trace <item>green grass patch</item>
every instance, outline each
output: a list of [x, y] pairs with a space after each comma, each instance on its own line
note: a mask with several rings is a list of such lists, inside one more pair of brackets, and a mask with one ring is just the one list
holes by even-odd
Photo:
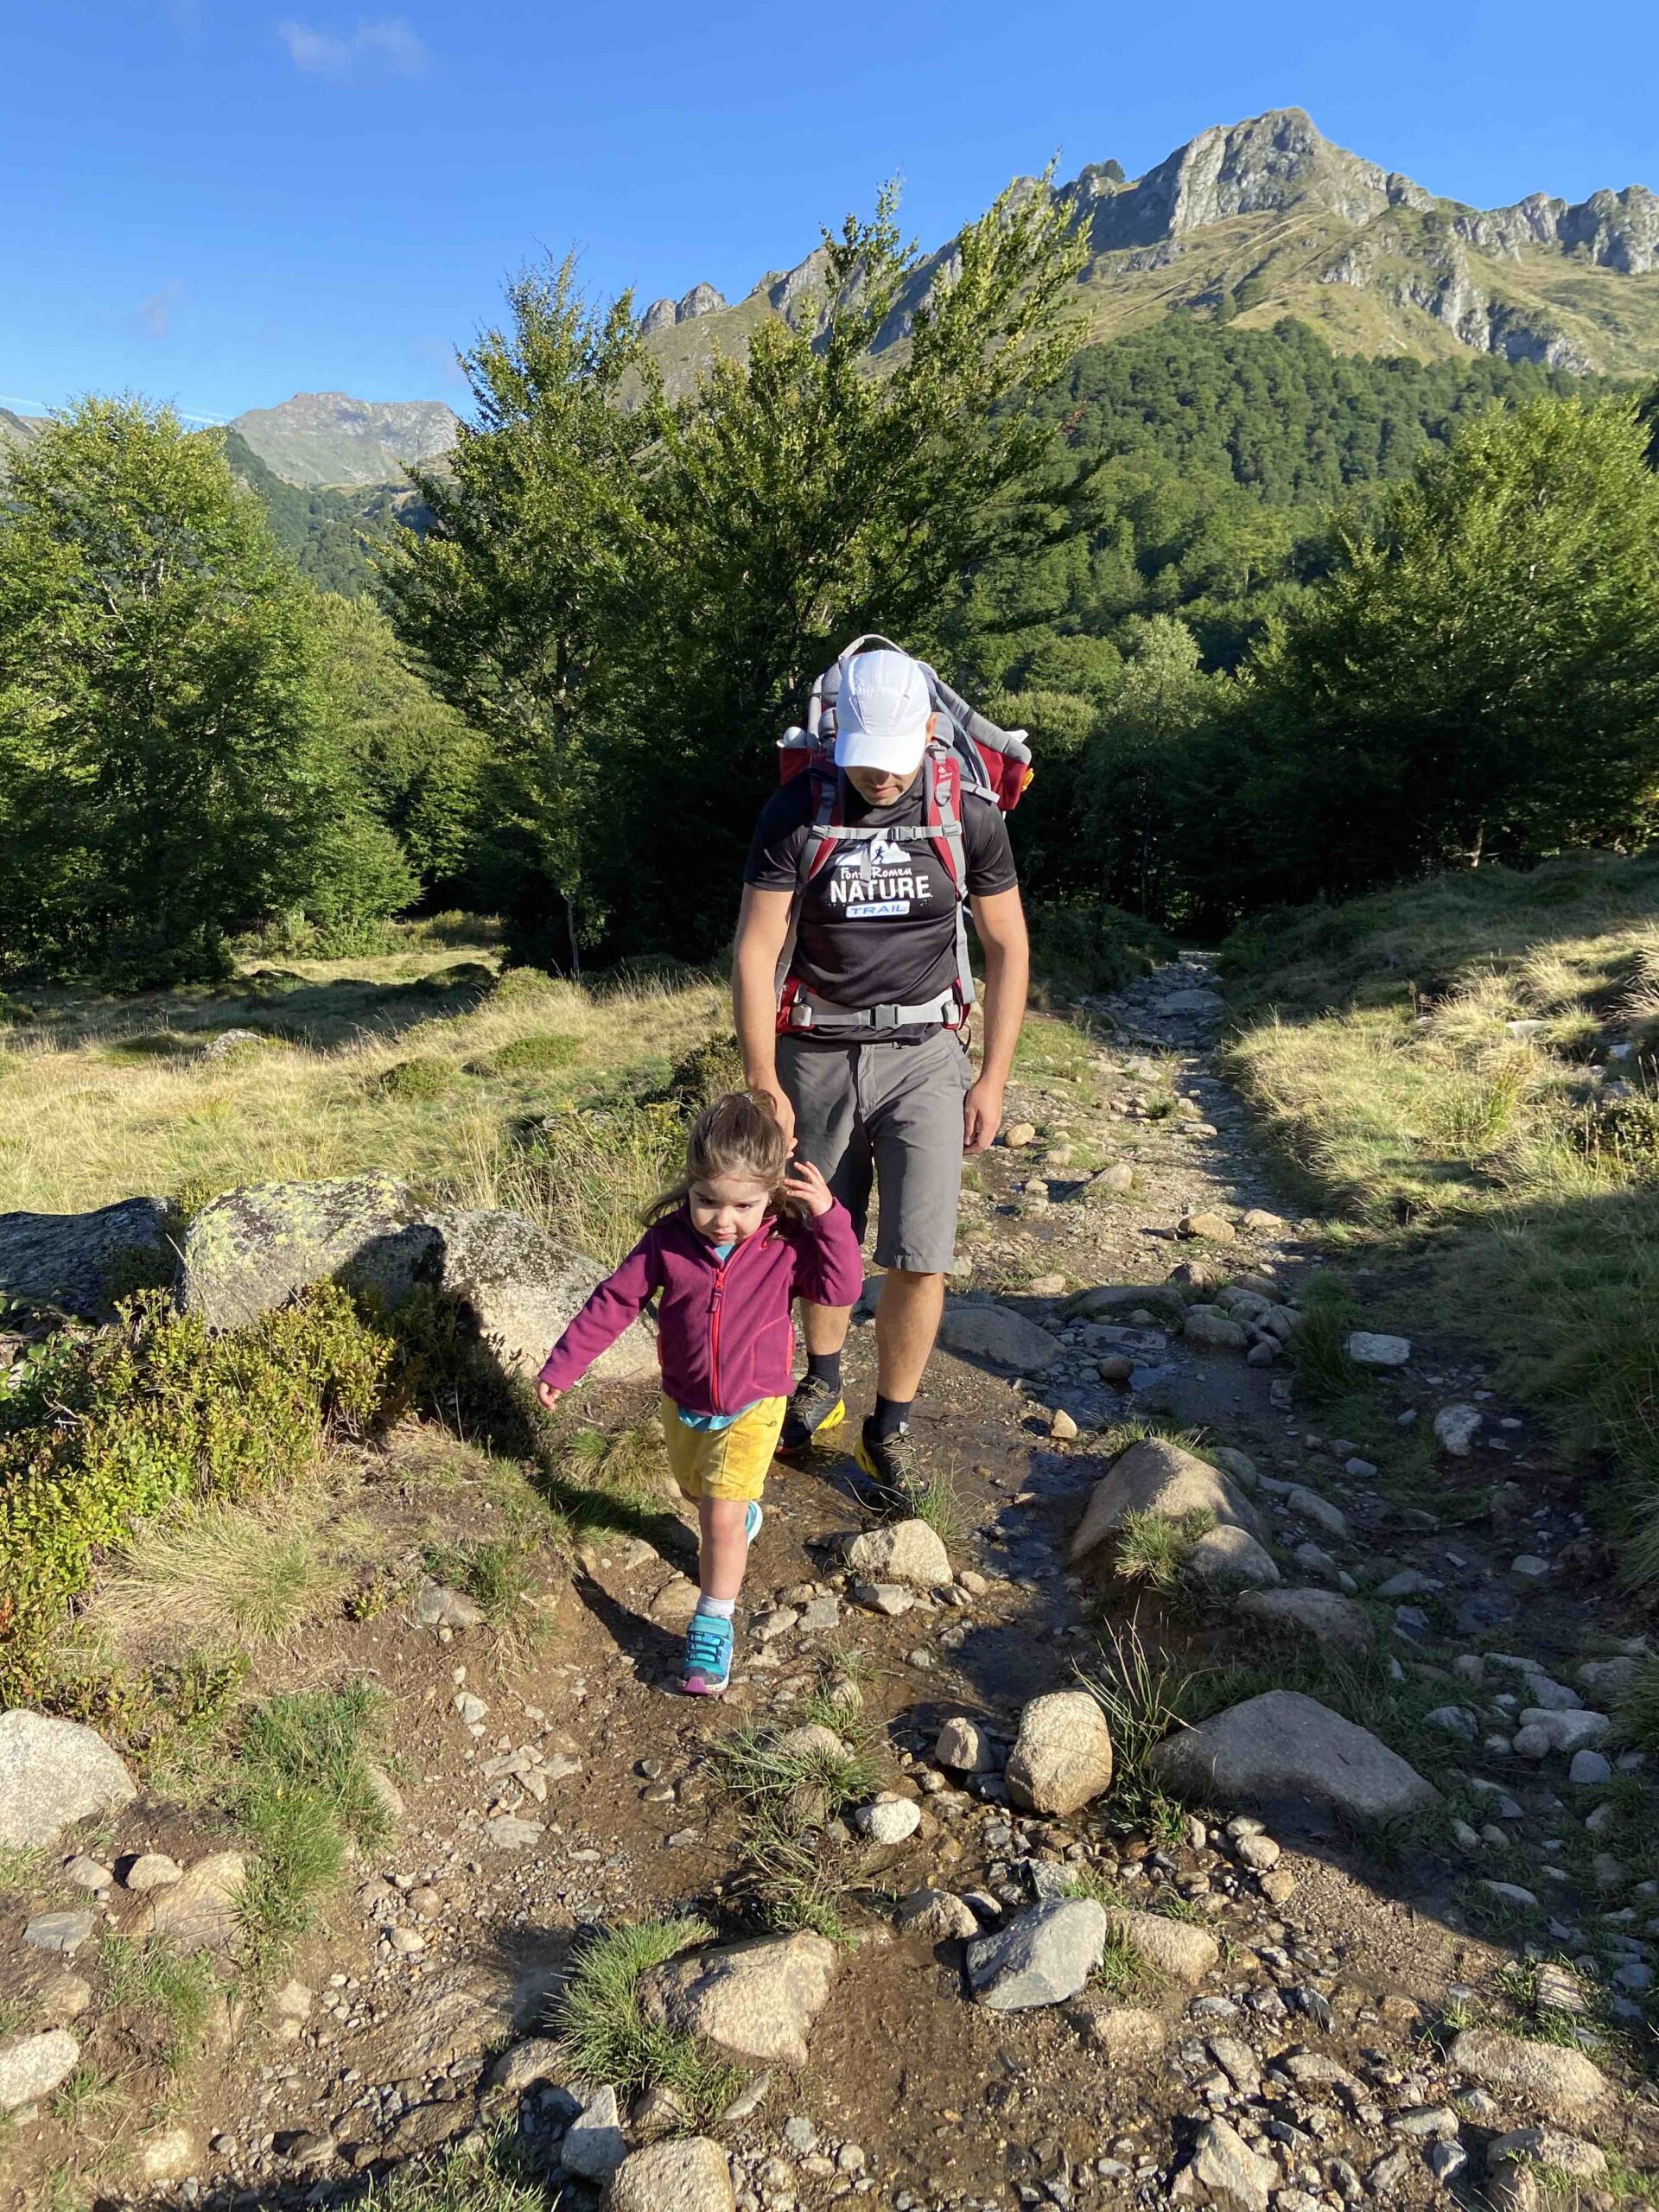
[[715, 1929], [697, 1917], [646, 1920], [605, 1931], [582, 1948], [555, 2007], [552, 2024], [574, 2076], [585, 2082], [612, 2083], [625, 2095], [652, 2085], [672, 2088], [684, 2102], [697, 2126], [711, 2126], [736, 2094], [743, 2080], [740, 2071], [686, 2037], [648, 2018], [639, 1999], [644, 1976], [684, 1951], [715, 1940]]
[[129, 1542], [141, 1521], [168, 1504], [247, 1497], [284, 1487], [311, 1468], [332, 1437], [362, 1434], [376, 1420], [393, 1351], [389, 1340], [365, 1324], [342, 1289], [322, 1284], [246, 1327], [212, 1336], [198, 1317], [178, 1314], [162, 1294], [140, 1294], [123, 1308], [117, 1325], [95, 1333], [68, 1330], [38, 1348], [0, 1397], [0, 1701], [18, 1706], [35, 1702], [48, 1645], [87, 1588], [99, 1554]]
[[548, 2212], [549, 2198], [544, 2180], [537, 2172], [517, 2130], [504, 2126], [493, 2131], [480, 2145], [452, 2148], [428, 2163], [412, 2160], [373, 2181], [361, 2202], [374, 2212]]
[[129, 2012], [139, 2034], [153, 2046], [168, 2072], [181, 2072], [199, 2048], [216, 1986], [212, 1960], [203, 1952], [188, 1957], [155, 1941], [141, 1944], [126, 1936], [107, 1933], [100, 1947], [107, 1999], [111, 2007]]
[[548, 1072], [569, 1067], [579, 1058], [582, 1046], [580, 1038], [556, 1032], [531, 1032], [499, 1048], [490, 1058], [489, 1069], [492, 1073], [508, 1076]]
[[310, 1925], [318, 1901], [337, 1883], [352, 1842], [367, 1848], [384, 1840], [390, 1823], [370, 1772], [368, 1746], [381, 1711], [381, 1694], [360, 1680], [335, 1693], [296, 1694], [270, 1699], [250, 1713], [242, 1726], [238, 1766], [238, 1816], [258, 1855], [250, 1869], [240, 1906], [245, 1971], [256, 1986], [268, 1980], [288, 1946]]
[[1150, 1511], [1128, 1513], [1116, 1534], [1113, 1563], [1114, 1578], [1127, 1584], [1142, 1586], [1165, 1596], [1173, 1595], [1180, 1588], [1184, 1572], [1199, 1540], [1216, 1526], [1215, 1515], [1206, 1509], [1199, 1509], [1177, 1518]]
[[[1572, 856], [1523, 874], [1497, 868], [1439, 878], [1343, 906], [1274, 917], [1235, 935], [1223, 957], [1235, 984], [1232, 1068], [1307, 1197], [1376, 1260], [1413, 1248], [1415, 1310], [1503, 1356], [1502, 1384], [1549, 1410], [1564, 1454], [1583, 1463], [1611, 1461], [1623, 1481], [1611, 1518], [1633, 1583], [1659, 1577], [1659, 859]], [[1335, 1330], [1314, 1315], [1291, 1347], [1315, 1395], [1340, 1395], [1332, 1368]]]

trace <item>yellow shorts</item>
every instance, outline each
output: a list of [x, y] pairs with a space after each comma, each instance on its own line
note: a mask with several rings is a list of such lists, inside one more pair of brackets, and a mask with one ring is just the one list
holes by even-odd
[[746, 1501], [760, 1499], [782, 1427], [787, 1401], [782, 1397], [766, 1398], [744, 1411], [728, 1427], [719, 1430], [693, 1429], [682, 1421], [677, 1407], [665, 1396], [662, 1402], [662, 1418], [669, 1466], [680, 1490], [688, 1498], [709, 1497]]

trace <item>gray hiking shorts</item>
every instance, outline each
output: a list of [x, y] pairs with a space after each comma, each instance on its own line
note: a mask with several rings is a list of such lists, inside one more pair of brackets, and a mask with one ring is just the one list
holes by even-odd
[[777, 1043], [779, 1082], [795, 1109], [798, 1153], [817, 1166], [850, 1213], [861, 1239], [866, 1230], [873, 1181], [879, 1193], [879, 1223], [874, 1256], [877, 1265], [920, 1273], [947, 1273], [954, 1259], [963, 1147], [963, 1100], [974, 1076], [968, 1052], [955, 1031], [943, 1030], [921, 1040], [830, 1044], [784, 1034]]

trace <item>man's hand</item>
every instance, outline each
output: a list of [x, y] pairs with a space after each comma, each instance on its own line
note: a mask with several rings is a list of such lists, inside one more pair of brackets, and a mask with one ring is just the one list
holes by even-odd
[[798, 1160], [791, 1161], [784, 1187], [785, 1195], [805, 1205], [814, 1217], [822, 1217], [830, 1210], [834, 1203], [833, 1196], [820, 1171], [810, 1161]]
[[769, 1081], [751, 1083], [748, 1086], [752, 1094], [768, 1107], [777, 1120], [791, 1149], [795, 1141], [796, 1121], [793, 1106], [773, 1076]]
[[1004, 1087], [982, 1076], [966, 1093], [963, 1103], [963, 1152], [966, 1156], [976, 1155], [990, 1148], [1001, 1128], [1004, 1108]]
[[550, 1412], [556, 1407], [564, 1393], [543, 1380], [537, 1382], [537, 1397], [543, 1408]]

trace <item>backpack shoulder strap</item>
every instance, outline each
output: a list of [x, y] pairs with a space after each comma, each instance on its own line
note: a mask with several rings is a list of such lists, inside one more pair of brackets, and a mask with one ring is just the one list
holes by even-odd
[[959, 904], [965, 896], [965, 861], [962, 819], [962, 772], [960, 760], [953, 747], [931, 744], [925, 760], [924, 828], [951, 882]]
[[839, 772], [826, 749], [810, 766], [811, 816], [809, 835], [803, 846], [800, 885], [804, 891], [829, 863], [837, 842], [834, 832], [842, 826]]

